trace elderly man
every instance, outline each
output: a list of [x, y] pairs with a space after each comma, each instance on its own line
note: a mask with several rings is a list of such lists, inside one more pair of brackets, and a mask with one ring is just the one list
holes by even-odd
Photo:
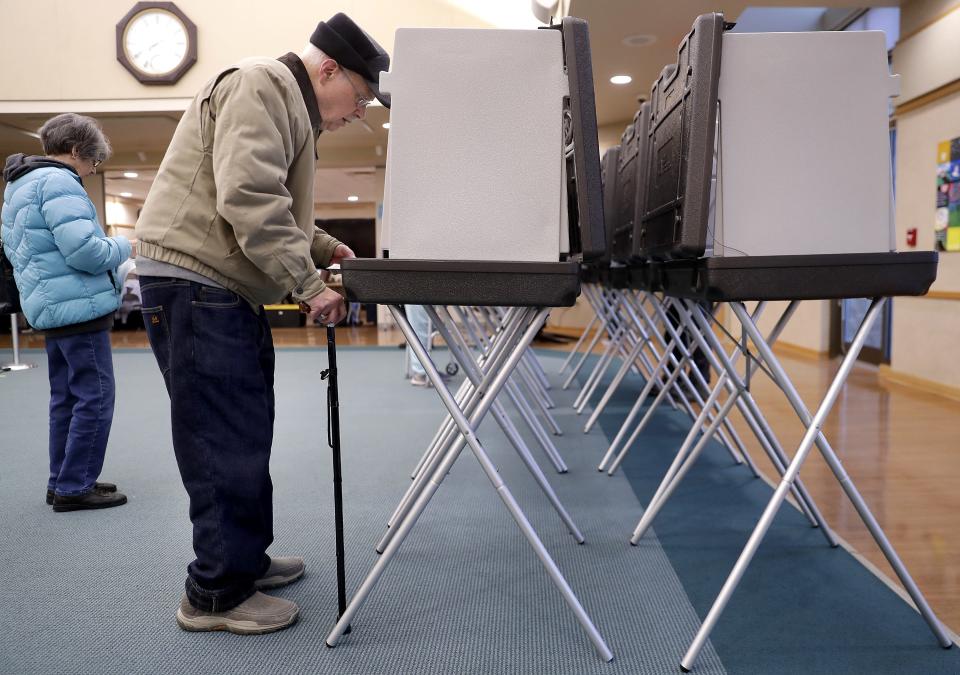
[[181, 119], [137, 224], [138, 268], [147, 333], [170, 398], [174, 450], [190, 503], [195, 559], [189, 566], [185, 592], [176, 615], [179, 626], [190, 631], [225, 630], [244, 635], [282, 630], [295, 622], [300, 611], [294, 603], [259, 592], [291, 583], [303, 576], [304, 562], [300, 557], [272, 558], [265, 553], [272, 540], [272, 485], [269, 472], [274, 416], [274, 348], [262, 305], [279, 301], [288, 294], [309, 306], [309, 318], [335, 324], [346, 314], [342, 297], [325, 285], [318, 269], [354, 255], [348, 247], [314, 226], [314, 185], [317, 134], [336, 130], [365, 115], [365, 108], [375, 97], [389, 107], [389, 99], [378, 91], [379, 72], [389, 69], [389, 56], [344, 13], [319, 24], [301, 55], [289, 53], [277, 59], [251, 58], [218, 73], [203, 87]]

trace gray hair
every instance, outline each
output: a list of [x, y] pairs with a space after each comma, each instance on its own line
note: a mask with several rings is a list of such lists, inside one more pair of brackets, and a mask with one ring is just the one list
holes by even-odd
[[321, 50], [311, 43], [308, 42], [299, 55], [302, 61], [310, 73], [311, 77], [314, 75], [313, 70], [318, 69], [321, 63], [329, 57]]
[[73, 113], [64, 113], [50, 119], [38, 130], [44, 152], [48, 155], [56, 155], [71, 154], [75, 149], [80, 158], [100, 162], [110, 157], [112, 150], [99, 122], [93, 118]]

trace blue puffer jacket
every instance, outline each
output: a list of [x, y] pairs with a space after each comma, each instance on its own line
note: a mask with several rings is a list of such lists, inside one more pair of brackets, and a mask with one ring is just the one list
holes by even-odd
[[79, 177], [68, 165], [43, 157], [18, 154], [8, 158], [4, 173], [6, 182], [0, 231], [4, 251], [13, 266], [24, 315], [34, 328], [45, 330], [77, 324], [110, 314], [118, 308], [120, 299], [116, 275], [116, 267], [130, 256], [131, 246], [125, 236], [107, 237], [97, 220], [95, 208], [83, 188]]

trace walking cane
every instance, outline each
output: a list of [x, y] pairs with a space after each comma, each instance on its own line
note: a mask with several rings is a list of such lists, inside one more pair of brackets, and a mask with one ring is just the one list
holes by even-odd
[[321, 378], [327, 381], [328, 433], [328, 445], [332, 449], [335, 523], [336, 553], [338, 597], [338, 619], [342, 616], [346, 608], [343, 519], [339, 406], [336, 352], [335, 327], [331, 323], [327, 326], [328, 368], [321, 372]]

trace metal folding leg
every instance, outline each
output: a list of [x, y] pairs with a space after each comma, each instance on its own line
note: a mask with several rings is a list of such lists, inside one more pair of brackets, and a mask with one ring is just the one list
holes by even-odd
[[597, 314], [595, 313], [586, 326], [575, 344], [562, 364], [558, 372], [563, 373], [569, 365], [578, 351], [580, 347], [585, 341], [591, 330], [598, 320]]
[[[540, 423], [529, 403], [512, 377], [505, 385], [505, 389], [511, 401], [519, 412], [558, 473], [565, 473], [569, 470], [562, 457], [546, 431]], [[452, 309], [461, 319], [463, 324], [484, 353], [489, 349], [487, 341], [480, 332], [480, 327], [472, 323], [467, 313], [462, 313]], [[451, 320], [448, 329], [453, 335], [453, 339], [459, 340], [458, 345], [466, 342], [459, 331], [455, 322]], [[445, 309], [441, 310], [442, 318], [450, 319]], [[466, 358], [470, 358], [470, 354], [461, 349], [460, 354]]]
[[[643, 349], [638, 352], [636, 360], [631, 361], [630, 355], [625, 346], [646, 339], [646, 345], [656, 361], [660, 356], [650, 342], [642, 324], [633, 313], [631, 308], [623, 300], [623, 294], [617, 294], [617, 304], [610, 307], [611, 312], [617, 313], [620, 307], [624, 307], [627, 312], [619, 312], [617, 319], [617, 328], [606, 351], [595, 367], [574, 404], [578, 415], [582, 412], [612, 360], [615, 351], [620, 353], [633, 369], [647, 380], [654, 379], [662, 373], [650, 363]], [[639, 335], [635, 335], [631, 330], [631, 325], [639, 329]], [[676, 403], [671, 398], [671, 403], [677, 408]], [[684, 399], [678, 398], [685, 403]]]
[[[694, 353], [697, 347], [688, 347], [680, 337], [675, 327], [670, 323], [669, 318], [663, 308], [666, 302], [654, 305], [655, 312], [677, 344], [677, 348], [693, 367], [691, 369], [695, 382], [691, 383], [688, 378], [685, 382], [690, 389], [698, 405], [711, 411], [708, 421], [712, 421], [712, 410], [703, 399], [702, 392], [709, 392], [710, 388], [708, 383], [698, 367], [693, 363]], [[723, 426], [718, 431], [718, 436], [738, 465], [745, 462], [757, 478], [760, 474], [749, 453], [732, 424], [724, 416], [720, 416], [719, 423]], [[652, 320], [644, 313], [645, 317], [652, 325]], [[638, 308], [643, 312], [643, 307]]]
[[[699, 331], [691, 331], [692, 335], [700, 343], [712, 366], [721, 374], [717, 385], [711, 395], [709, 400], [716, 400], [724, 387], [729, 389], [729, 397], [722, 410], [725, 417], [736, 403], [779, 474], [784, 475], [787, 459], [780, 445], [734, 366], [735, 359], [741, 354], [738, 348], [728, 359], [706, 319], [698, 314], [699, 308], [692, 302], [689, 310], [679, 304], [678, 308], [682, 322], [689, 325], [694, 317], [699, 324]], [[715, 429], [715, 425], [711, 425], [695, 445], [696, 433], [691, 430], [644, 512], [630, 539], [631, 544], [636, 544], [650, 527], [654, 519], [694, 464]], [[800, 480], [792, 489], [802, 511], [814, 527], [819, 527], [828, 544], [833, 547], [839, 544]], [[770, 335], [774, 338], [783, 330], [796, 305], [790, 305]]]
[[[411, 477], [413, 481], [409, 487], [388, 521], [387, 528], [392, 528], [396, 522], [404, 516], [451, 446], [460, 437], [453, 416], [448, 414], [445, 420], [430, 446], [421, 458], [418, 468]], [[485, 375], [484, 386], [488, 386], [494, 374], [503, 364], [509, 353], [507, 348], [516, 337], [521, 328], [520, 323], [513, 320], [520, 313], [526, 311], [514, 307], [509, 314], [510, 320], [503, 330], [497, 332], [488, 353], [480, 356], [477, 362], [483, 364]], [[469, 378], [465, 378], [455, 399], [459, 408], [469, 413], [478, 404], [483, 390], [475, 387]], [[393, 534], [388, 530], [377, 547], [377, 552], [382, 552]]]
[[[663, 303], [654, 303], [653, 307], [658, 317], [672, 339], [675, 350], [680, 352], [682, 359], [678, 362], [670, 349], [665, 350], [670, 354], [670, 362], [678, 371], [679, 381], [701, 409], [707, 411], [706, 423], [713, 422], [713, 413], [711, 408], [705, 405], [702, 392], [710, 390], [699, 368], [691, 368], [694, 382], [686, 372], [685, 364], [692, 363], [694, 349], [688, 349], [677, 330], [671, 323], [662, 305], [670, 301], [666, 298]], [[737, 464], [741, 464], [746, 461], [755, 475], [759, 474], [749, 455], [732, 426], [722, 417], [719, 422], [724, 425], [718, 434], [722, 443]], [[656, 329], [655, 323], [642, 305], [636, 308], [640, 313], [659, 343], [666, 346], [666, 341]], [[680, 394], [684, 407], [691, 419], [699, 419], [681, 391]], [[640, 432], [643, 422], [625, 446], [621, 455], [630, 447]], [[647, 412], [649, 418], [662, 399], [658, 398]], [[622, 460], [622, 456], [610, 468], [611, 475]]]
[[[601, 294], [598, 301], [606, 304], [608, 310], [613, 318], [610, 323], [613, 330], [610, 337], [610, 343], [584, 384], [580, 393], [574, 403], [577, 414], [581, 414], [602, 379], [614, 356], [618, 353], [629, 362], [628, 347], [641, 338], [633, 333], [632, 329], [642, 326], [631, 313], [631, 309], [625, 301], [626, 292], [611, 291], [615, 301], [611, 303]], [[654, 374], [654, 370], [642, 349], [638, 355], [639, 361], [630, 362], [630, 367], [643, 377], [648, 378]], [[646, 337], [641, 329], [641, 335]], [[657, 355], [654, 350], [654, 360]]]
[[[645, 387], [619, 433], [605, 455], [598, 468], [612, 476], [622, 463], [633, 444], [653, 417], [660, 404], [679, 378], [693, 395], [697, 404], [701, 407], [700, 415], [695, 414], [684, 398], [685, 409], [694, 422], [691, 433], [707, 426], [712, 420], [714, 399], [704, 402], [697, 387], [707, 387], [699, 371], [695, 369], [695, 378], [699, 378], [696, 387], [685, 373], [685, 365], [692, 360], [692, 352], [685, 347], [675, 328], [671, 325], [659, 304], [653, 304], [659, 317], [669, 332], [671, 342], [667, 343], [657, 330], [655, 324], [642, 306], [637, 307], [651, 331], [664, 346], [663, 354], [657, 369], [665, 371], [669, 364], [673, 369], [667, 381], [660, 385], [660, 391], [619, 452], [615, 454], [629, 426], [638, 413], [643, 402], [651, 390], [650, 386]], [[739, 445], [740, 455], [736, 452], [732, 443], [723, 436], [724, 444], [736, 463], [743, 463], [744, 457], [755, 474], [756, 469], [745, 448]], [[673, 355], [674, 347], [681, 353], [680, 361]], [[726, 421], [721, 417], [720, 422]]]
[[874, 298], [856, 335], [815, 415], [811, 417], [786, 373], [743, 307], [738, 302], [732, 305], [734, 312], [753, 341], [777, 382], [807, 428], [799, 447], [746, 545], [681, 663], [681, 667], [686, 671], [691, 668], [760, 545], [811, 449], [816, 444], [827, 463], [868, 529], [915, 603], [919, 611], [942, 646], [949, 649], [952, 641], [901, 561], [839, 460], [820, 431], [846, 380], [882, 307], [883, 298]]
[[590, 286], [585, 286], [582, 291], [590, 300], [601, 323], [601, 327], [597, 330], [588, 346], [581, 355], [578, 361], [563, 384], [562, 389], [567, 390], [582, 368], [595, 347], [604, 334], [612, 336], [613, 332], [611, 324], [616, 317], [606, 303], [602, 302], [603, 290]]
[[[583, 429], [584, 433], [589, 433], [631, 369], [636, 369], [636, 362], [645, 346], [649, 343], [650, 338], [642, 325], [636, 325], [639, 336], [630, 352], [623, 360], [621, 366], [598, 403], [594, 408], [591, 415]], [[629, 296], [625, 292], [624, 297], [626, 302], [630, 302]]]
[[[535, 403], [536, 408], [549, 427], [553, 435], [560, 436], [563, 432], [549, 410], [556, 407], [540, 380], [542, 371], [536, 358], [529, 346], [525, 351], [524, 359], [518, 369], [519, 382], [529, 391], [531, 400]], [[493, 329], [495, 325], [490, 316], [480, 312], [489, 328]], [[482, 334], [482, 329], [479, 324], [475, 323], [477, 331]], [[495, 314], [497, 322], [502, 321], [502, 315]], [[558, 470], [562, 473], [566, 471], [565, 466], [562, 471], [558, 465]], [[561, 459], [560, 465], [564, 465]]]
[[562, 575], [507, 487], [476, 436], [475, 431], [522, 356], [524, 347], [528, 345], [547, 316], [549, 309], [538, 309], [520, 314], [521, 319], [532, 318], [521, 338], [512, 348], [504, 367], [497, 372], [469, 420], [446, 388], [436, 368], [410, 326], [397, 307], [390, 306], [390, 311], [412, 349], [420, 360], [444, 405], [455, 420], [463, 439], [450, 449], [409, 512], [398, 525], [398, 532], [360, 586], [347, 608], [326, 639], [326, 644], [331, 647], [335, 646], [351, 622], [415, 523], [457, 459], [465, 443], [470, 447], [485, 473], [517, 524], [537, 554], [552, 580], [571, 609], [604, 661], [612, 661], [612, 653]]
[[[512, 442], [522, 460], [578, 544], [584, 544], [584, 537], [560, 501], [555, 492], [528, 449], [500, 403], [495, 400], [492, 405], [493, 414]], [[463, 365], [467, 377], [478, 387], [483, 377], [483, 372], [472, 359], [465, 341], [448, 314], [444, 316], [439, 315], [434, 307], [426, 306], [427, 310], [447, 344], [457, 353], [456, 359]], [[531, 411], [523, 406], [515, 384], [508, 379], [504, 389], [523, 418], [531, 429], [537, 428], [537, 422]], [[540, 427], [540, 433], [537, 437], [542, 442], [550, 440]]]
[[[510, 353], [509, 348], [519, 336], [522, 329], [521, 315], [527, 311], [516, 308], [510, 312], [510, 320], [494, 337], [494, 341], [487, 354], [483, 355], [477, 361], [482, 363], [484, 378], [481, 386], [476, 386], [467, 377], [461, 390], [463, 396], [455, 399], [459, 408], [469, 416], [480, 402], [493, 377], [502, 367]], [[463, 440], [452, 415], [447, 415], [450, 425], [437, 444], [430, 448], [413, 480], [388, 522], [388, 529], [375, 549], [381, 554], [396, 531], [394, 525], [404, 517], [452, 446]]]
[[583, 409], [612, 363], [616, 353], [625, 352], [623, 345], [629, 338], [629, 331], [625, 321], [622, 321], [609, 341], [604, 351], [574, 402], [573, 406], [577, 414], [581, 414]]

